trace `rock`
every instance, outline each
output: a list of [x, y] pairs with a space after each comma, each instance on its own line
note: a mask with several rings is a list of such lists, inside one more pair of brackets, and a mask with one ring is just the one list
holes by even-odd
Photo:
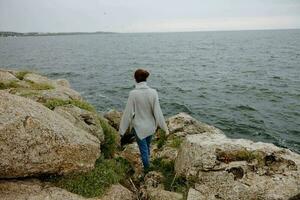
[[[32, 82], [38, 84], [45, 84], [49, 85], [53, 87], [53, 89], [45, 90], [40, 90], [38, 95], [39, 99], [43, 98], [44, 100], [47, 99], [61, 99], [66, 100], [71, 99], [82, 100], [82, 98], [80, 94], [76, 91], [70, 88], [70, 85], [67, 80], [61, 79], [55, 80], [51, 80], [44, 76], [38, 74], [32, 73], [27, 73], [24, 77], [24, 82]], [[32, 96], [35, 97], [37, 96]]]
[[176, 115], [171, 117], [167, 120], [167, 124], [170, 132], [170, 134], [174, 134], [177, 136], [185, 136], [191, 134], [196, 134], [205, 132], [214, 133], [222, 133], [222, 131], [214, 127], [204, 123], [198, 121], [189, 115], [185, 113], [180, 113]]
[[1, 82], [4, 83], [8, 83], [12, 81], [18, 81], [18, 80], [13, 74], [9, 72], [4, 70], [0, 70], [0, 84]]
[[148, 199], [151, 200], [181, 200], [183, 199], [183, 195], [179, 193], [167, 191], [160, 188], [149, 188], [147, 189]]
[[35, 83], [40, 84], [46, 84], [50, 85], [55, 86], [53, 81], [44, 76], [34, 73], [27, 73], [23, 78], [24, 81], [26, 81]]
[[102, 143], [104, 140], [104, 134], [98, 118], [97, 114], [91, 112], [83, 109], [81, 109], [73, 105], [66, 105], [64, 106], [59, 106], [54, 109], [54, 113], [55, 112], [67, 119], [75, 126], [81, 129], [82, 129], [98, 138]]
[[23, 181], [12, 180], [10, 181], [4, 180], [0, 180], [0, 198], [3, 200], [58, 200], [86, 200], [86, 198], [80, 196], [69, 192], [60, 188], [55, 187], [42, 183], [37, 180]]
[[119, 127], [121, 119], [123, 113], [121, 112], [119, 112], [115, 110], [112, 110], [108, 111], [108, 112], [104, 114], [104, 116], [108, 121], [111, 126], [117, 130], [119, 130]]
[[156, 150], [155, 145], [151, 145], [153, 146], [153, 157], [157, 158], [161, 158], [165, 159], [169, 161], [173, 161], [177, 158], [178, 150], [177, 148], [169, 147], [170, 146], [165, 146], [161, 149], [157, 149]]
[[99, 197], [93, 198], [86, 198], [76, 194], [72, 193], [60, 188], [49, 185], [51, 184], [41, 182], [35, 179], [30, 179], [25, 181], [17, 180], [0, 180], [0, 196], [1, 200], [25, 200], [23, 199], [30, 200], [135, 200], [133, 193], [129, 190], [121, 185], [120, 184], [112, 185], [104, 195], [100, 199]]
[[190, 188], [188, 192], [187, 200], [206, 200], [206, 198], [198, 191], [192, 188]]
[[126, 145], [124, 149], [120, 154], [120, 156], [124, 158], [130, 162], [130, 163], [134, 168], [136, 176], [137, 176], [142, 173], [143, 169], [143, 165], [140, 157], [140, 153], [139, 148], [136, 142], [134, 142], [134, 143]]
[[58, 80], [54, 80], [56, 85], [62, 86], [70, 88], [70, 82], [69, 84], [68, 80], [64, 79], [56, 79]]
[[100, 154], [100, 143], [98, 139], [85, 131], [76, 127], [66, 119], [40, 104], [28, 99], [0, 91], [0, 178], [11, 178], [18, 177], [35, 176], [46, 173], [67, 174], [67, 173], [85, 171], [92, 169], [96, 160]]
[[40, 98], [44, 100], [51, 99], [57, 99], [68, 100], [72, 99], [79, 100], [83, 100], [83, 99], [80, 94], [76, 91], [68, 87], [66, 87], [60, 86], [62, 87], [57, 87], [53, 89], [45, 90], [40, 90], [39, 92]]
[[259, 142], [253, 142], [249, 140], [241, 139], [230, 139], [222, 134], [200, 133], [202, 134], [190, 135], [187, 136], [179, 151], [175, 164], [175, 169], [178, 174], [183, 176], [192, 182], [196, 183], [195, 188], [205, 199], [215, 199], [219, 198], [224, 199], [238, 200], [254, 199], [259, 197], [259, 199], [287, 199], [298, 194], [300, 190], [300, 155], [294, 153], [289, 150], [274, 146], [276, 145]]
[[159, 187], [163, 189], [164, 188], [163, 183], [164, 178], [162, 174], [159, 172], [155, 171], [152, 171], [147, 173], [144, 179], [144, 186], [148, 187], [147, 188], [151, 187], [155, 188]]
[[129, 190], [123, 186], [119, 184], [115, 184], [117, 185], [112, 185], [104, 195], [104, 196], [99, 199], [98, 197], [97, 200], [133, 200], [135, 199], [135, 195]]
[[163, 175], [160, 172], [152, 171], [148, 173], [147, 173], [144, 179], [144, 183], [143, 184], [140, 188], [140, 197], [141, 195], [142, 199], [155, 200], [181, 200], [183, 199], [183, 195], [179, 193], [169, 191], [165, 190], [164, 189], [163, 181], [164, 179]]
[[[112, 109], [113, 110], [111, 110], [104, 114], [104, 118], [106, 118], [107, 119], [109, 124], [118, 131], [121, 119], [123, 113]], [[131, 129], [129, 128], [121, 139], [121, 146], [132, 143], [135, 141], [135, 136], [129, 130]]]

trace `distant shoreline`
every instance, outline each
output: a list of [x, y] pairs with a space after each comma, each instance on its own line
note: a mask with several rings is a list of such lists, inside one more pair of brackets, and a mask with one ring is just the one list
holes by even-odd
[[157, 32], [108, 32], [103, 31], [91, 32], [24, 32], [4, 31], [0, 31], [0, 37], [11, 37], [38, 36], [51, 36], [70, 35], [86, 35], [105, 34], [147, 34], [152, 33], [150, 34], [161, 33], [188, 33], [207, 32], [231, 32], [250, 31], [283, 31], [296, 30], [300, 30], [300, 28], [288, 28], [284, 29], [248, 29], [242, 30], [244, 29], [238, 30], [209, 30], [189, 31], [179, 31], [163, 32], [165, 31]]
[[100, 34], [116, 34], [116, 32], [81, 32], [48, 32], [50, 33], [44, 32], [32, 32], [24, 33], [18, 32], [0, 31], [0, 37], [18, 37], [35, 36], [52, 36], [69, 35], [83, 35]]

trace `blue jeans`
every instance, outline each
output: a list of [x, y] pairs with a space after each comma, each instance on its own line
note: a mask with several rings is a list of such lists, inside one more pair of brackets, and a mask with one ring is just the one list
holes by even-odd
[[144, 170], [147, 170], [149, 168], [150, 164], [150, 146], [152, 138], [152, 135], [149, 136], [141, 140], [142, 139], [139, 139], [133, 127], [132, 131], [134, 134], [136, 138], [137, 143], [139, 147], [141, 158], [144, 168]]

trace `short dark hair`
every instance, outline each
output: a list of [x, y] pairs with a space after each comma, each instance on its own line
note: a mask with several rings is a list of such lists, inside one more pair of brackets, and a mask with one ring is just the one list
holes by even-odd
[[149, 75], [150, 75], [149, 72], [143, 69], [137, 69], [134, 74], [134, 77], [137, 83], [141, 82], [146, 81]]

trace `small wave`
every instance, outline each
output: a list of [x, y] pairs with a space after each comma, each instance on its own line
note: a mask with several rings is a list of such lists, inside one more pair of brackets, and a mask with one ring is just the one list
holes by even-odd
[[80, 76], [80, 74], [72, 72], [49, 72], [51, 73], [47, 73], [46, 76], [50, 78], [55, 78], [62, 77], [66, 78], [71, 77], [76, 77]]
[[171, 113], [174, 113], [174, 111], [178, 113], [179, 112], [185, 112], [189, 114], [193, 114], [192, 110], [189, 109], [186, 105], [175, 102], [165, 102], [167, 103], [162, 103], [162, 107], [164, 108], [168, 108], [168, 111], [171, 111]]
[[280, 79], [282, 78], [278, 76], [274, 76], [271, 78], [276, 79]]
[[238, 106], [235, 107], [231, 109], [233, 110], [237, 110], [250, 111], [256, 111], [256, 109], [248, 105], [240, 105]]

